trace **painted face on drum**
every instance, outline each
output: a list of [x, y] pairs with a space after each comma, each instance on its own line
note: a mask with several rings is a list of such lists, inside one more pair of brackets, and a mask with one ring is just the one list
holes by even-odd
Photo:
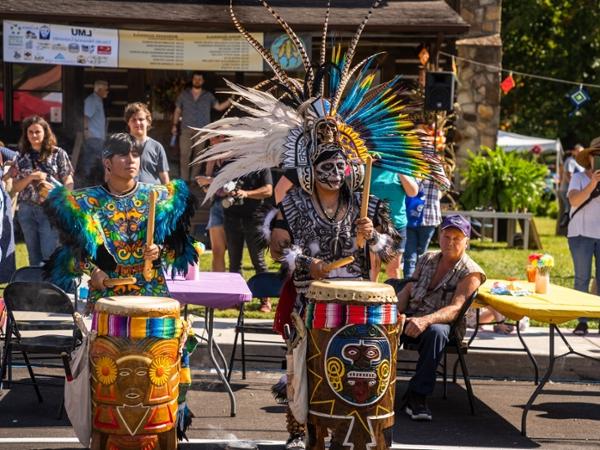
[[124, 404], [133, 405], [144, 403], [146, 394], [149, 390], [148, 361], [144, 358], [139, 358], [131, 357], [129, 358], [124, 358], [116, 363], [118, 369], [116, 382]]
[[318, 163], [315, 168], [316, 181], [323, 189], [335, 191], [340, 189], [345, 177], [347, 169], [347, 164], [345, 158], [339, 153], [334, 156]]

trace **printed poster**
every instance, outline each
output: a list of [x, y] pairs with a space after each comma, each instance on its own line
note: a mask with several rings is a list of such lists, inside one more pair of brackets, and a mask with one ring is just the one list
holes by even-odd
[[4, 60], [8, 62], [69, 65], [82, 66], [117, 67], [119, 47], [117, 30], [85, 27], [4, 20], [3, 25], [3, 40]]

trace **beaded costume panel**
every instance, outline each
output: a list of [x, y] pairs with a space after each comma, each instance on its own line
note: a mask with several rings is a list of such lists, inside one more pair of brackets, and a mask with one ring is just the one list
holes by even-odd
[[88, 302], [94, 302], [101, 297], [124, 295], [169, 296], [163, 271], [159, 264], [155, 264], [152, 281], [146, 281], [143, 276], [143, 255], [148, 217], [149, 193], [153, 190], [158, 192], [154, 241], [162, 247], [161, 260], [182, 270], [197, 258], [192, 239], [187, 236], [185, 223], [193, 210], [186, 185], [177, 180], [165, 186], [140, 183], [130, 192], [122, 195], [112, 194], [102, 185], [69, 192], [63, 189], [52, 192], [46, 206], [57, 221], [65, 245], [54, 254], [47, 268], [53, 281], [62, 287], [67, 287], [71, 279], [89, 270], [95, 265], [107, 273], [110, 278], [135, 277], [137, 281], [134, 285], [118, 286], [100, 291], [90, 290]]
[[[369, 264], [366, 251], [358, 249], [356, 245], [356, 228], [354, 223], [358, 218], [360, 213], [361, 193], [357, 192], [351, 195], [349, 205], [345, 214], [339, 221], [330, 221], [319, 214], [311, 196], [298, 187], [288, 192], [280, 205], [280, 209], [288, 226], [293, 245], [300, 247], [305, 255], [320, 259], [329, 262], [349, 256], [354, 256], [354, 262], [344, 267], [330, 272], [329, 278], [344, 279], [369, 279]], [[298, 292], [304, 293], [312, 280], [307, 269], [297, 267], [293, 275], [295, 285]], [[374, 223], [375, 227], [381, 222], [378, 217], [380, 200], [375, 197], [370, 196], [368, 217], [375, 217]]]

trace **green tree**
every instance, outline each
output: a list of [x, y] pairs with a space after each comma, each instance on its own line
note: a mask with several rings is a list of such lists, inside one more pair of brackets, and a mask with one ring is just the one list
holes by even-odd
[[[600, 84], [600, 0], [504, 0], [502, 10], [503, 67], [518, 71], [585, 83]], [[573, 108], [566, 95], [577, 86], [530, 78], [521, 78], [515, 75], [517, 87], [502, 98], [501, 127], [509, 131], [546, 137], [560, 137], [567, 146], [582, 141], [585, 145], [594, 137], [600, 135], [600, 89], [588, 88], [592, 99], [575, 115], [569, 115]]]

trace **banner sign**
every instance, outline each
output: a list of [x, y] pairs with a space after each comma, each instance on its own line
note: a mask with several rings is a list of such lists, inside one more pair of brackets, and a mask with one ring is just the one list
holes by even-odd
[[108, 67], [117, 67], [119, 47], [117, 30], [27, 22], [8, 21], [3, 21], [3, 42], [4, 60], [8, 62]]
[[[184, 33], [119, 30], [120, 49], [119, 56], [119, 67], [128, 68], [187, 70], [222, 71], [257, 71], [262, 72], [263, 67], [262, 58], [245, 40], [239, 33]], [[263, 43], [263, 33], [253, 33], [254, 38]]]
[[[187, 33], [105, 29], [27, 22], [3, 21], [4, 60], [8, 62], [151, 69], [223, 71], [263, 71], [263, 59], [245, 40], [239, 33]], [[252, 33], [253, 37], [263, 45], [264, 41], [264, 33]], [[278, 51], [283, 55], [288, 53], [287, 44]], [[296, 55], [289, 62], [284, 59], [282, 62], [295, 63]]]

